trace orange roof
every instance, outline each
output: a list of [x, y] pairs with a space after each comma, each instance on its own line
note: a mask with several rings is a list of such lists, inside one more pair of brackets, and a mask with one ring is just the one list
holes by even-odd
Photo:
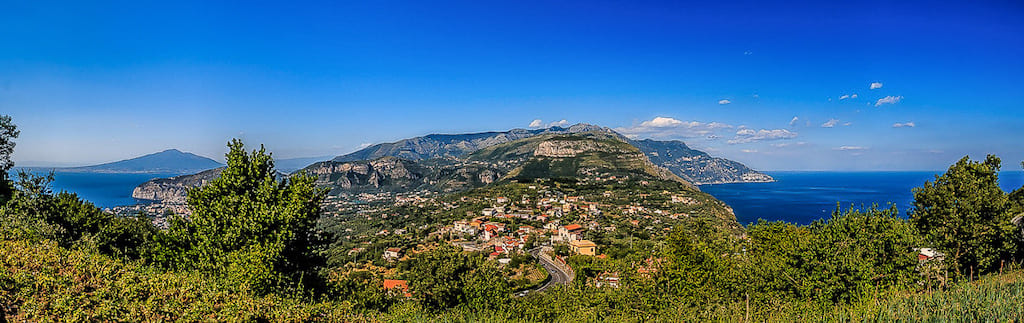
[[406, 289], [408, 288], [406, 280], [398, 280], [387, 279], [383, 280], [384, 288], [390, 290], [390, 289], [399, 288]]
[[571, 224], [563, 227], [568, 231], [579, 230], [577, 229], [582, 229], [582, 226], [578, 224]]
[[396, 252], [401, 252], [401, 249], [399, 248], [388, 248], [387, 251]]
[[406, 280], [397, 280], [385, 279], [383, 282], [384, 288], [387, 290], [401, 289], [405, 297], [412, 297], [411, 293], [409, 293], [409, 289]]

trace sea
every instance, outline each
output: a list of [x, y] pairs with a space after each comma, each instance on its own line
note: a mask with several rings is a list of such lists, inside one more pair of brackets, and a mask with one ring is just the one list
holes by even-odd
[[[902, 216], [907, 216], [913, 201], [913, 188], [923, 186], [926, 181], [934, 181], [936, 175], [940, 175], [944, 172], [912, 171], [890, 172], [780, 172], [764, 172], [775, 178], [777, 182], [767, 183], [739, 183], [704, 185], [698, 187], [703, 191], [723, 201], [733, 208], [739, 222], [745, 225], [756, 222], [760, 219], [771, 221], [784, 221], [797, 224], [808, 224], [819, 219], [828, 219], [838, 205], [844, 210], [852, 208], [864, 209], [876, 204], [882, 209], [894, 204]], [[1001, 171], [999, 175], [1000, 187], [1008, 193], [1024, 185], [1024, 171]]]
[[[101, 208], [110, 208], [116, 206], [132, 205], [151, 202], [132, 198], [132, 191], [139, 185], [154, 178], [163, 178], [181, 175], [176, 173], [95, 173], [73, 172], [62, 172], [54, 169], [54, 180], [51, 184], [51, 188], [54, 193], [64, 191], [71, 192]], [[47, 175], [51, 169], [43, 168], [16, 168], [10, 172], [10, 178], [17, 179], [17, 170], [24, 170], [39, 175]]]
[[[836, 208], [837, 204], [844, 210], [851, 208], [864, 208], [876, 205], [884, 208], [893, 203], [902, 215], [906, 216], [913, 200], [912, 188], [924, 186], [925, 181], [932, 181], [943, 172], [788, 172], [766, 172], [775, 178], [777, 182], [767, 183], [742, 183], [701, 185], [700, 189], [723, 201], [733, 208], [739, 222], [745, 225], [764, 219], [770, 221], [783, 221], [799, 224], [808, 224], [816, 220], [828, 218]], [[53, 192], [66, 191], [72, 192], [102, 208], [149, 202], [131, 198], [132, 189], [151, 179], [175, 176], [180, 174], [159, 173], [145, 174], [121, 174], [61, 172], [57, 170], [52, 185]], [[1007, 192], [1024, 186], [1024, 171], [1004, 171], [999, 174], [1001, 188]], [[25, 169], [38, 174], [46, 174], [49, 169]]]

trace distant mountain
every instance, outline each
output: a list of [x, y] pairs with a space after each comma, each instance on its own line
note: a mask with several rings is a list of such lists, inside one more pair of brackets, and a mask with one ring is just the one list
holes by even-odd
[[131, 159], [91, 166], [64, 168], [60, 171], [75, 172], [108, 173], [159, 173], [190, 174], [224, 166], [224, 165], [212, 159], [180, 151], [176, 149], [171, 149]]
[[775, 181], [772, 177], [753, 170], [738, 162], [722, 158], [713, 157], [702, 151], [691, 149], [681, 141], [659, 141], [647, 139], [637, 141], [631, 139], [630, 144], [637, 147], [647, 155], [653, 163], [666, 168], [675, 174], [696, 185], [707, 184], [746, 182], [770, 182]]
[[627, 142], [625, 138], [613, 132], [603, 130], [570, 134], [547, 134], [523, 139], [482, 149], [469, 155], [466, 160], [487, 162], [514, 168], [509, 171], [508, 178], [513, 179], [565, 178], [607, 177], [637, 176], [679, 182], [692, 187], [691, 183], [665, 169], [654, 164], [638, 149]]
[[372, 160], [382, 157], [389, 156], [412, 160], [416, 160], [449, 157], [460, 157], [480, 149], [503, 143], [544, 134], [559, 134], [606, 130], [612, 130], [602, 127], [585, 124], [578, 124], [566, 128], [557, 126], [544, 129], [515, 129], [503, 132], [490, 132], [466, 134], [434, 134], [402, 140], [390, 143], [377, 144], [352, 153], [334, 158], [334, 161], [340, 162], [366, 160]]
[[[395, 142], [374, 145], [352, 153], [334, 158], [334, 161], [344, 162], [375, 159], [387, 156], [411, 160], [419, 160], [448, 157], [463, 158], [479, 150], [526, 138], [546, 135], [597, 132], [609, 133], [638, 148], [656, 165], [666, 168], [676, 175], [695, 185], [743, 182], [770, 182], [775, 180], [771, 177], [753, 170], [739, 162], [717, 157], [713, 157], [704, 152], [692, 149], [680, 141], [631, 140], [609, 128], [586, 124], [577, 124], [567, 128], [557, 127], [530, 130], [524, 129], [515, 129], [503, 132], [490, 132], [466, 134], [435, 134], [402, 140]], [[527, 149], [519, 154], [529, 154], [531, 150]]]

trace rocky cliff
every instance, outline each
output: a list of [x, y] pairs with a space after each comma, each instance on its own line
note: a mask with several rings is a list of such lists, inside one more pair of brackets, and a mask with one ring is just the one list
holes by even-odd
[[434, 159], [422, 161], [404, 159], [393, 157], [385, 157], [367, 161], [340, 162], [334, 161], [315, 163], [296, 173], [306, 173], [317, 177], [317, 185], [330, 188], [332, 194], [343, 192], [406, 192], [420, 189], [444, 192], [454, 191], [487, 185], [501, 178], [504, 173], [491, 165], [483, 163], [468, 163], [453, 159]]
[[369, 161], [338, 162], [334, 161], [321, 162], [308, 166], [299, 172], [313, 175], [317, 177], [316, 183], [320, 186], [331, 187], [334, 194], [341, 191], [407, 191], [419, 187], [428, 170], [412, 161], [393, 157], [387, 157]]
[[145, 200], [160, 201], [167, 203], [184, 203], [189, 189], [201, 186], [218, 177], [224, 168], [222, 167], [190, 175], [185, 175], [168, 178], [161, 178], [148, 181], [136, 187], [131, 194], [133, 198]]

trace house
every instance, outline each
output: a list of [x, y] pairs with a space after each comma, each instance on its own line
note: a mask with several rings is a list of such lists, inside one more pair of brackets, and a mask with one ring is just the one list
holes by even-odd
[[564, 241], [573, 241], [582, 239], [582, 234], [584, 230], [582, 226], [578, 224], [570, 224], [559, 228], [559, 234], [560, 238]]
[[481, 212], [482, 215], [485, 216], [493, 216], [495, 213], [495, 209], [493, 208], [484, 208]]
[[504, 197], [497, 197], [496, 202], [499, 204], [505, 204], [509, 202], [508, 198]]
[[944, 254], [932, 248], [919, 248], [918, 251], [918, 260], [923, 262], [928, 261], [935, 259], [941, 261], [945, 256]]
[[399, 248], [389, 248], [384, 251], [383, 255], [383, 259], [389, 261], [396, 260], [401, 257], [401, 249]]
[[604, 272], [597, 276], [595, 282], [595, 286], [599, 288], [604, 287], [619, 288], [619, 274], [616, 272]]
[[479, 227], [479, 223], [474, 224], [473, 222], [463, 220], [461, 221], [454, 221], [454, 230], [461, 233], [475, 235], [477, 232], [477, 228]]
[[385, 279], [383, 282], [384, 288], [389, 294], [396, 295], [401, 295], [407, 298], [412, 297], [412, 295], [409, 291], [409, 288], [406, 280], [401, 280]]
[[577, 241], [571, 241], [570, 244], [571, 251], [577, 254], [593, 256], [596, 255], [596, 245], [594, 242], [587, 240], [581, 240]]

